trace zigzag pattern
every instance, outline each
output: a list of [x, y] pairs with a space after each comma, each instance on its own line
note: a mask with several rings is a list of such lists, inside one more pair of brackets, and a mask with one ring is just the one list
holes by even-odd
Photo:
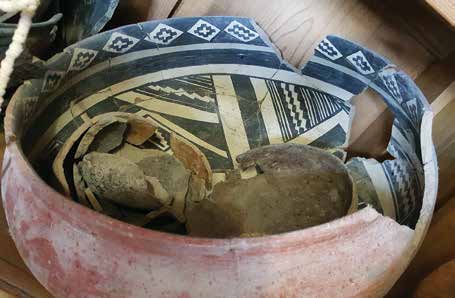
[[396, 157], [396, 159], [390, 162], [391, 175], [394, 179], [398, 187], [397, 189], [398, 195], [398, 203], [404, 207], [404, 214], [407, 215], [411, 210], [413, 208], [416, 201], [415, 194], [411, 187], [412, 180], [411, 182], [412, 177], [406, 173], [410, 172], [409, 171], [403, 159], [399, 158], [400, 154], [394, 146], [390, 146], [389, 150], [392, 155]]
[[404, 208], [404, 212], [405, 214], [409, 213], [413, 206], [415, 201], [414, 193], [411, 189], [411, 183], [409, 175], [406, 175], [406, 165], [400, 160], [398, 159], [391, 163], [392, 175], [396, 180], [398, 187], [397, 191], [399, 195], [401, 202]]
[[155, 91], [159, 91], [176, 95], [181, 96], [185, 96], [189, 98], [206, 102], [214, 102], [214, 99], [207, 96], [201, 96], [195, 93], [189, 93], [185, 90], [181, 88], [177, 89], [172, 88], [168, 86], [164, 87], [159, 86], [155, 85], [150, 85], [146, 87], [148, 88]]
[[280, 83], [284, 93], [288, 109], [289, 107], [291, 118], [292, 116], [292, 121], [295, 126], [296, 130], [300, 133], [300, 131], [304, 131], [306, 124], [306, 119], [304, 119], [303, 111], [301, 107], [301, 103], [298, 99], [298, 95], [295, 90], [295, 85]]

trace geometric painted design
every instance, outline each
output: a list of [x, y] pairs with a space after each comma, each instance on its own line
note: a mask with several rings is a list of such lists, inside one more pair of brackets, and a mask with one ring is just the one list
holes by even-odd
[[391, 176], [394, 177], [397, 187], [396, 191], [398, 192], [401, 204], [403, 205], [403, 214], [408, 214], [412, 211], [415, 200], [414, 194], [411, 190], [411, 183], [409, 174], [406, 170], [406, 166], [402, 160], [395, 160], [392, 162], [390, 162]]
[[326, 38], [324, 38], [318, 45], [315, 50], [319, 52], [328, 58], [332, 60], [335, 60], [340, 58], [343, 56], [337, 48]]
[[308, 88], [302, 87], [298, 89], [301, 91], [306, 112], [307, 110], [308, 126], [311, 128], [315, 126], [343, 110], [347, 113], [349, 113], [347, 106], [342, 104], [333, 98], [324, 93]]
[[134, 37], [123, 34], [122, 33], [114, 32], [106, 43], [103, 48], [104, 51], [116, 53], [125, 53], [135, 45], [140, 40]]
[[294, 126], [297, 131], [297, 133], [301, 133], [305, 130], [306, 126], [306, 121], [303, 116], [303, 111], [301, 107], [301, 101], [299, 101], [298, 95], [295, 90], [296, 86], [292, 84], [287, 84], [282, 81], [281, 85], [285, 98], [285, 100], [290, 111], [290, 116], [294, 125]]
[[402, 153], [400, 153], [393, 145], [388, 147], [388, 149], [393, 156], [396, 156], [396, 159], [387, 161], [383, 163], [393, 188], [393, 192], [395, 193], [395, 199], [397, 206], [397, 219], [399, 223], [403, 223], [407, 220], [414, 210], [417, 203], [417, 199], [420, 187], [416, 176], [416, 172], [407, 161]]
[[360, 50], [346, 57], [360, 73], [365, 75], [374, 73], [375, 72], [363, 53]]
[[209, 41], [213, 39], [220, 31], [220, 29], [213, 25], [205, 21], [200, 19], [190, 28], [187, 32], [193, 35], [206, 40]]
[[237, 21], [233, 21], [223, 30], [232, 36], [244, 42], [248, 42], [258, 37], [259, 35], [258, 33], [248, 28], [239, 22]]
[[42, 89], [42, 92], [49, 92], [55, 90], [60, 84], [65, 74], [65, 72], [59, 71], [47, 71], [45, 74], [44, 81]]
[[[370, 205], [380, 213], [384, 215], [386, 209], [389, 217], [395, 218], [396, 216], [393, 208], [387, 208], [389, 206], [393, 206], [394, 202], [392, 197], [386, 195], [387, 191], [380, 192], [376, 191], [373, 181], [377, 179], [374, 175], [379, 175], [370, 169], [377, 169], [377, 173], [384, 173], [379, 162], [370, 162], [372, 161], [358, 158], [351, 158], [346, 164], [355, 184], [358, 198], [358, 205], [359, 209]], [[387, 207], [383, 206], [382, 200], [386, 200], [389, 203]], [[388, 189], [389, 185], [384, 185], [384, 190]]]
[[147, 40], [156, 43], [166, 45], [170, 43], [182, 34], [183, 32], [177, 29], [167, 25], [160, 23], [153, 31], [149, 33], [147, 38], [145, 39]]
[[99, 51], [91, 50], [92, 49], [75, 48], [73, 52], [73, 54], [68, 71], [75, 70], [82, 70], [89, 66], [96, 56], [98, 52]]
[[200, 90], [202, 94], [210, 94], [210, 91], [213, 91], [213, 86], [212, 79], [210, 75], [195, 75], [197, 76], [192, 75], [194, 76], [189, 76], [181, 77], [174, 80], [180, 85], [187, 86], [191, 86], [193, 91], [194, 90], [196, 91]]
[[48, 157], [52, 159], [56, 157], [56, 156], [60, 150], [60, 149], [63, 145], [65, 143], [59, 140], [55, 139], [53, 141], [46, 146], [45, 151]]
[[175, 89], [171, 87], [168, 86], [164, 87], [157, 85], [149, 85], [148, 84], [147, 89], [159, 92], [170, 95], [181, 97], [183, 96], [191, 100], [197, 100], [206, 103], [210, 102], [214, 102], [214, 99], [205, 95], [201, 96], [194, 92], [188, 91], [185, 90], [181, 88]]
[[418, 122], [420, 118], [419, 111], [420, 110], [418, 106], [417, 99], [415, 98], [409, 100], [404, 104], [408, 113], [408, 114], [412, 120], [416, 123]]
[[400, 104], [402, 103], [403, 99], [400, 92], [397, 81], [394, 75], [396, 73], [396, 69], [389, 68], [384, 70], [379, 74], [380, 77], [387, 89], [390, 93], [398, 102]]
[[153, 136], [148, 140], [162, 151], [167, 151], [170, 147], [169, 143], [163, 135], [163, 133], [159, 127], [155, 132]]
[[272, 101], [279, 125], [283, 139], [286, 142], [294, 138], [298, 134], [293, 132], [289, 124], [288, 117], [287, 118], [285, 107], [282, 100], [275, 82], [267, 80], [266, 82], [270, 95], [271, 93]]
[[[150, 28], [143, 37], [151, 42], [142, 42], [140, 37], [128, 30], [139, 28], [133, 27], [114, 31], [74, 46], [67, 63], [69, 71], [83, 70], [81, 79], [93, 82], [84, 86], [83, 99], [76, 104], [79, 111], [91, 118], [103, 112], [125, 111], [152, 118], [160, 128], [157, 134], [146, 143], [165, 150], [169, 147], [169, 133], [176, 133], [199, 147], [215, 170], [230, 169], [235, 165], [235, 145], [241, 144], [241, 152], [271, 143], [291, 142], [329, 148], [342, 146], [349, 128], [349, 105], [342, 102], [364, 86], [347, 73], [357, 72], [357, 78], [378, 75], [380, 82], [373, 86], [388, 98], [394, 98], [392, 107], [399, 110], [394, 127], [399, 125], [401, 135], [396, 147], [405, 156], [381, 163], [381, 182], [388, 181], [388, 197], [396, 197], [397, 218], [403, 218], [410, 209], [414, 215], [421, 200], [421, 194], [423, 182], [419, 180], [421, 161], [419, 132], [416, 128], [426, 107], [424, 99], [409, 90], [411, 95], [407, 95], [408, 78], [403, 74], [395, 74], [395, 67], [386, 67], [389, 63], [358, 46], [334, 37], [328, 37], [317, 45], [315, 63], [310, 63], [302, 79], [276, 55], [267, 39], [263, 41], [254, 24], [244, 19], [222, 18], [192, 18], [179, 21], [146, 24]], [[47, 155], [46, 145], [65, 141], [69, 133], [81, 125], [83, 117], [69, 109], [77, 81], [65, 83], [61, 91], [65, 77], [63, 72], [48, 71], [41, 82], [43, 91], [50, 91], [58, 87], [62, 96], [45, 109], [36, 121], [41, 123], [27, 132], [30, 141], [27, 150], [35, 157]], [[108, 63], [92, 67], [101, 55], [96, 51], [116, 53], [115, 56], [134, 51], [139, 48], [151, 56], [136, 56], [117, 64], [115, 72], [110, 72]], [[204, 42], [218, 41], [217, 54], [211, 55], [213, 50], [193, 44], [199, 39]], [[163, 44], [170, 45], [179, 44], [183, 47], [168, 48], [164, 57], [154, 50]], [[109, 88], [109, 82], [116, 86], [113, 92], [91, 96], [101, 89]], [[336, 67], [332, 62], [345, 61]], [[140, 63], [146, 58], [152, 63]], [[106, 78], [98, 83], [99, 76]], [[407, 152], [415, 151], [415, 157]]]
[[343, 110], [348, 114], [347, 107], [341, 104], [338, 100], [331, 96], [313, 89], [280, 82], [266, 81], [268, 89], [272, 98], [273, 104], [284, 142], [291, 140], [333, 117], [338, 114]]

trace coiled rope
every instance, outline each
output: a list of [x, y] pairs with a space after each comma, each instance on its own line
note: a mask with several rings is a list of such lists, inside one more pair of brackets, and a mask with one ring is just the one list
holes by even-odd
[[32, 19], [39, 4], [39, 0], [0, 0], [0, 10], [6, 13], [22, 11], [19, 20], [11, 42], [0, 65], [0, 112], [4, 101], [4, 97], [9, 80], [14, 67], [14, 63], [23, 51], [26, 39], [32, 24]]

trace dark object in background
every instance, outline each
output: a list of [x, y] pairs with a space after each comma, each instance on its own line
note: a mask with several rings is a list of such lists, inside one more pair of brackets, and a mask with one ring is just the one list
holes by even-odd
[[70, 45], [80, 40], [88, 37], [99, 32], [111, 18], [118, 4], [119, 0], [98, 0], [96, 1], [61, 1], [61, 9], [64, 16], [63, 18], [62, 35], [64, 41], [66, 45]]
[[[43, 77], [47, 69], [45, 65], [45, 61], [68, 46], [76, 42], [99, 32], [111, 17], [118, 4], [118, 0], [71, 1], [59, 0], [41, 0], [40, 5], [36, 12], [26, 43], [26, 47], [21, 55], [15, 62], [15, 66], [9, 82], [7, 91], [5, 105], [8, 103], [11, 95], [19, 85], [26, 80]], [[3, 59], [17, 27], [20, 12], [14, 13], [0, 13], [0, 59]]]
[[[33, 57], [47, 58], [50, 50], [56, 38], [57, 30], [57, 24], [62, 17], [62, 13], [57, 13], [49, 18], [46, 17], [42, 22], [43, 14], [39, 15], [35, 18], [30, 30], [28, 38], [27, 37], [26, 47], [21, 55], [15, 62], [15, 69], [9, 82], [8, 87], [12, 87], [17, 86], [27, 79], [42, 77], [45, 70], [44, 63], [38, 59]], [[3, 59], [17, 27], [17, 23], [9, 23], [6, 21], [16, 21], [17, 16], [11, 16], [10, 18], [4, 17], [4, 22], [0, 23], [0, 59]]]

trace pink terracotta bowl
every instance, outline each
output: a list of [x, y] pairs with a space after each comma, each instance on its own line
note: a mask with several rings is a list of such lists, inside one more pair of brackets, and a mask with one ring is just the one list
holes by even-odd
[[[21, 255], [34, 275], [55, 297], [381, 297], [390, 289], [414, 256], [427, 230], [433, 211], [437, 189], [437, 163], [431, 137], [432, 113], [425, 98], [409, 77], [380, 56], [354, 43], [335, 36], [328, 36], [317, 47], [314, 55], [300, 71], [284, 61], [264, 33], [252, 20], [232, 17], [203, 17], [154, 21], [120, 28], [94, 36], [73, 45], [47, 62], [48, 70], [43, 78], [25, 82], [15, 94], [8, 107], [5, 122], [6, 148], [3, 165], [2, 197], [11, 234]], [[237, 155], [256, 147], [287, 142], [315, 146], [330, 151], [345, 162], [345, 152], [353, 111], [350, 99], [369, 87], [380, 94], [395, 115], [388, 151], [395, 158], [383, 162], [355, 157], [346, 163], [357, 189], [358, 211], [336, 220], [306, 229], [262, 237], [223, 239], [198, 238], [161, 232], [134, 226], [98, 213], [51, 188], [52, 165], [67, 139], [87, 121], [105, 113], [126, 112], [150, 119], [157, 125], [161, 136], [153, 142], [157, 149], [166, 150], [171, 132], [177, 134], [202, 150], [215, 173], [235, 168]]]

